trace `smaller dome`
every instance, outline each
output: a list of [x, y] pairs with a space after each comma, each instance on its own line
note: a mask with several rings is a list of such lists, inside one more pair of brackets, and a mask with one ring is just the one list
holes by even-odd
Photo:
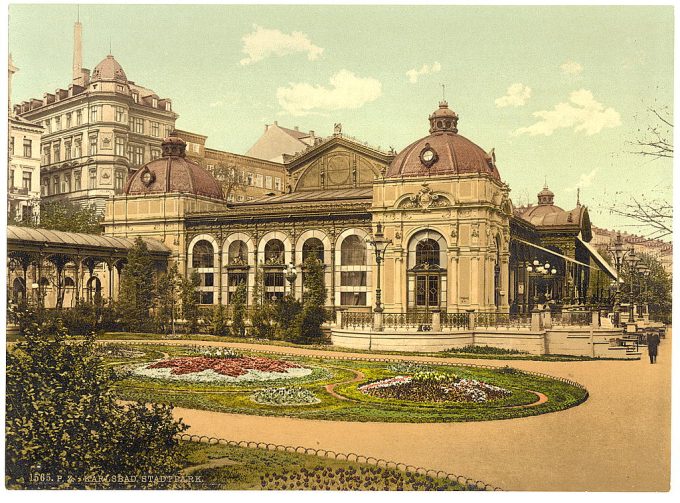
[[109, 55], [96, 66], [93, 71], [91, 80], [93, 81], [102, 80], [115, 81], [127, 83], [127, 78], [125, 73], [121, 66], [110, 53]]
[[145, 164], [129, 178], [125, 191], [126, 195], [137, 195], [171, 193], [185, 193], [222, 200], [223, 196], [222, 187], [212, 174], [195, 163], [186, 159], [186, 143], [174, 131], [162, 142], [162, 157]]
[[554, 205], [554, 193], [549, 189], [547, 185], [545, 185], [542, 190], [542, 191], [538, 193], [538, 205]]
[[458, 133], [457, 125], [458, 119], [458, 115], [453, 111], [448, 108], [448, 102], [444, 100], [439, 102], [439, 108], [436, 110], [429, 116], [430, 126], [429, 132], [433, 133], [437, 131], [449, 131], [454, 133]]

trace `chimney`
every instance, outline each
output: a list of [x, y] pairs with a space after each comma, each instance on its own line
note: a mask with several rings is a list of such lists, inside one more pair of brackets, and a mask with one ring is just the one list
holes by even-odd
[[83, 81], [82, 62], [82, 25], [78, 20], [74, 25], [74, 38], [73, 61], [73, 83], [82, 86], [84, 85]]
[[274, 121], [274, 125], [277, 126], [278, 126], [278, 121]]
[[13, 63], [12, 56], [10, 53], [8, 63], [8, 111], [11, 116], [11, 112], [12, 114], [11, 98], [12, 82], [13, 74], [19, 70]]
[[314, 130], [310, 130], [309, 133], [309, 135], [313, 141], [315, 138], [315, 134]]
[[265, 124], [265, 132], [268, 131], [269, 125], [267, 124]]
[[296, 131], [299, 131], [299, 126], [294, 126], [294, 130]]

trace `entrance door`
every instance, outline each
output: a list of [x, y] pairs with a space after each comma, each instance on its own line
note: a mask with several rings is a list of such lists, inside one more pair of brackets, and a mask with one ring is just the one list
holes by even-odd
[[416, 274], [416, 309], [423, 309], [427, 312], [429, 312], [431, 307], [438, 307], [440, 303], [440, 279], [439, 274], [424, 274]]

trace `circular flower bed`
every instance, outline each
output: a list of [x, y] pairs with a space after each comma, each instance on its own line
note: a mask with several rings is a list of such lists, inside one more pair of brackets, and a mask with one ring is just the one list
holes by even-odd
[[481, 403], [510, 396], [511, 392], [503, 388], [472, 379], [462, 379], [454, 374], [450, 374], [430, 371], [416, 373], [411, 376], [398, 376], [367, 384], [358, 388], [362, 393], [380, 398], [387, 398], [423, 402], [466, 402]]
[[103, 344], [95, 347], [94, 351], [96, 355], [102, 357], [126, 359], [133, 359], [144, 355], [144, 352], [129, 347], [121, 344]]
[[284, 406], [293, 405], [307, 405], [321, 402], [311, 391], [303, 388], [294, 387], [292, 388], [270, 388], [257, 391], [251, 395], [251, 399], [257, 403], [269, 405], [280, 405]]
[[226, 382], [233, 383], [237, 382], [264, 381], [304, 377], [311, 374], [312, 370], [287, 361], [266, 358], [241, 356], [237, 357], [219, 357], [192, 356], [188, 357], [180, 357], [139, 365], [132, 368], [132, 374], [147, 377], [174, 380], [201, 382]]

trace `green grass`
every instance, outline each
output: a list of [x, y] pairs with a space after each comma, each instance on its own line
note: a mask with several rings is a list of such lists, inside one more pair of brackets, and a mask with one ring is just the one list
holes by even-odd
[[191, 442], [181, 442], [180, 447], [186, 459], [184, 473], [194, 479], [189, 489], [220, 490], [407, 490], [458, 490], [475, 489], [451, 480], [404, 472], [394, 468], [378, 467], [359, 463], [316, 456], [282, 451]]
[[[588, 397], [584, 389], [553, 379], [525, 373], [518, 370], [493, 369], [456, 365], [437, 365], [432, 367], [468, 378], [472, 378], [508, 389], [513, 393], [508, 397], [483, 403], [432, 403], [379, 398], [364, 394], [357, 389], [361, 384], [401, 374], [400, 369], [387, 362], [376, 362], [328, 359], [316, 357], [285, 357], [257, 352], [258, 356], [287, 359], [314, 370], [309, 376], [282, 381], [242, 383], [193, 383], [133, 376], [118, 382], [117, 391], [122, 399], [167, 403], [180, 407], [234, 413], [327, 420], [395, 422], [444, 422], [477, 421], [523, 417], [561, 410], [577, 405]], [[256, 403], [251, 399], [251, 394], [258, 389], [282, 386], [298, 386], [310, 391], [319, 399], [319, 403], [300, 406], [269, 405]], [[180, 346], [134, 345], [147, 353], [147, 358], [134, 358], [134, 362], [155, 360], [164, 353], [173, 356], [191, 354], [191, 349]], [[544, 393], [549, 402], [535, 406], [521, 407], [537, 402], [537, 396], [530, 391]], [[346, 399], [342, 400], [328, 393], [325, 386], [336, 382], [335, 392]], [[358, 373], [363, 374], [362, 382], [350, 382]], [[112, 360], [110, 364], [120, 364], [120, 360]]]

